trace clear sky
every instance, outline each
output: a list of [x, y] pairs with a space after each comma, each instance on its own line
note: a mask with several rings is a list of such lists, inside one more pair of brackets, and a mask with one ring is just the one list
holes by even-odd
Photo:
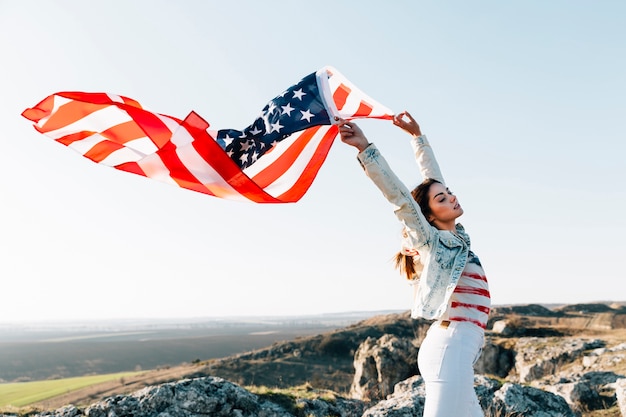
[[[0, 0], [0, 111], [2, 150], [0, 154], [0, 322], [29, 320], [315, 314], [360, 310], [409, 309], [411, 292], [390, 261], [399, 247], [400, 226], [387, 202], [360, 169], [353, 149], [337, 140], [310, 191], [296, 204], [270, 205], [225, 201], [97, 165], [37, 132], [19, 113], [56, 91], [108, 92], [134, 98], [150, 110], [182, 118], [194, 109], [216, 129], [247, 127], [269, 100], [304, 76], [330, 64], [366, 93], [395, 111], [410, 110], [431, 140], [449, 187], [457, 194], [466, 213], [461, 217], [489, 279], [494, 304], [571, 303], [626, 300], [626, 226], [624, 221], [626, 166], [626, 4], [622, 1], [384, 1], [299, 1], [43, 0]], [[359, 123], [409, 188], [422, 181], [411, 154], [408, 136], [388, 121], [369, 120]]]

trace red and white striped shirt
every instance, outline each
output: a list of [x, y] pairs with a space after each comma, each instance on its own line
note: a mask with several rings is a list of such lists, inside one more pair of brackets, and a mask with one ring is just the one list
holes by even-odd
[[447, 311], [443, 318], [452, 321], [457, 321], [470, 322], [484, 329], [486, 328], [490, 310], [491, 302], [487, 278], [478, 258], [471, 250], [469, 253], [468, 260], [457, 285], [451, 297]]

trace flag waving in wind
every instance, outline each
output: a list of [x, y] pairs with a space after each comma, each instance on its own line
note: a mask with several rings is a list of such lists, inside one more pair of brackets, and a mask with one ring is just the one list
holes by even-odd
[[21, 114], [33, 122], [36, 130], [73, 149], [94, 162], [220, 198], [267, 203], [284, 203], [297, 201], [306, 193], [323, 163], [338, 132], [335, 117], [344, 119], [369, 118], [391, 119], [394, 113], [363, 93], [332, 67], [325, 67], [307, 76], [272, 100], [264, 107], [256, 120], [243, 130], [228, 129], [210, 130], [207, 122], [193, 111], [183, 120], [145, 110], [135, 99], [104, 93], [60, 92], [47, 97], [33, 108], [27, 109]]

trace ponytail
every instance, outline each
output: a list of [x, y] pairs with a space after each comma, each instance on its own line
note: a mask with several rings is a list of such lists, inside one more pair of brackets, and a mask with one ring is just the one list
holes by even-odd
[[[409, 280], [416, 280], [420, 278], [423, 267], [419, 254], [415, 249], [404, 249], [395, 255], [394, 263], [396, 269]], [[428, 219], [432, 213], [428, 201], [428, 193], [431, 186], [436, 183], [442, 183], [439, 181], [428, 177], [411, 192], [412, 197], [418, 205], [424, 217]], [[408, 237], [406, 230], [402, 232], [404, 238]]]
[[401, 274], [405, 276], [407, 280], [414, 280], [419, 278], [418, 272], [416, 271], [414, 257], [410, 255], [406, 255], [399, 251], [395, 256], [394, 263], [395, 268], [399, 270]]

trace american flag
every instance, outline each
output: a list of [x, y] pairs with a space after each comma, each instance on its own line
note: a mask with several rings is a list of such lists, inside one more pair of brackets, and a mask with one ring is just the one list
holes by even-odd
[[34, 107], [25, 110], [22, 115], [33, 122], [36, 130], [73, 149], [94, 162], [191, 190], [226, 199], [250, 201], [261, 203], [284, 203], [298, 201], [308, 190], [322, 165], [338, 133], [336, 119], [374, 118], [391, 119], [394, 113], [366, 95], [332, 67], [324, 67], [287, 89], [267, 104], [252, 124], [242, 130], [228, 129], [210, 130], [207, 122], [193, 111], [183, 120], [174, 117], [145, 110], [137, 101], [126, 97], [106, 93], [60, 92], [49, 96]]

